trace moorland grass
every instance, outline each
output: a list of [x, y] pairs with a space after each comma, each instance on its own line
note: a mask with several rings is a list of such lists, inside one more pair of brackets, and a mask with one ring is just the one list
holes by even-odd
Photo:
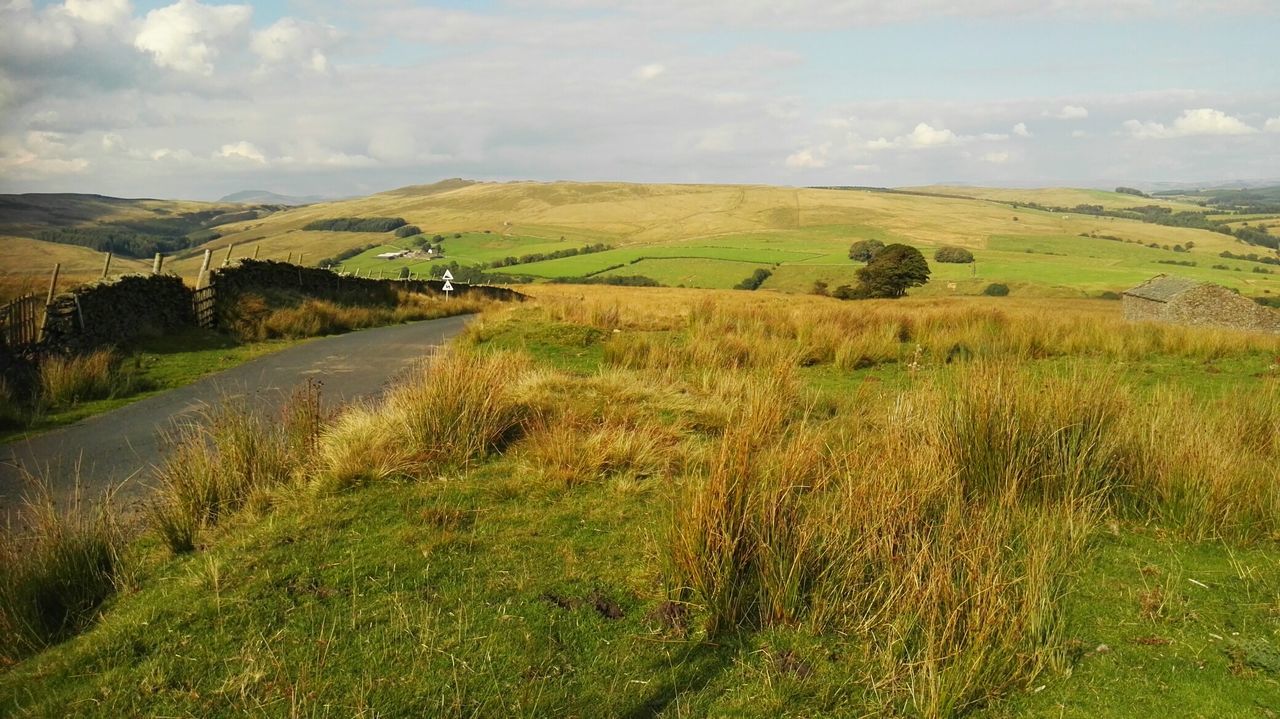
[[[1073, 692], [1109, 687], [1112, 717], [1133, 712], [1125, 689], [1140, 688], [1147, 708], [1248, 710], [1248, 696], [1269, 708], [1280, 696], [1258, 659], [1280, 639], [1262, 596], [1280, 581], [1280, 565], [1266, 563], [1278, 535], [1276, 338], [1121, 322], [1107, 303], [1078, 303], [1046, 315], [1037, 303], [780, 301], [760, 294], [553, 288], [534, 306], [512, 308], [468, 329], [463, 345], [421, 368], [382, 401], [304, 423], [315, 450], [288, 453], [266, 502], [201, 500], [193, 557], [155, 565], [178, 584], [155, 582], [111, 609], [121, 618], [0, 675], [0, 697], [37, 672], [42, 684], [24, 697], [33, 713], [74, 697], [95, 697], [94, 712], [219, 714], [269, 707], [282, 690], [303, 714], [338, 705], [369, 713], [476, 715], [888, 715], [952, 717], [1018, 707], [1047, 712], [1039, 688], [1069, 704]], [[1240, 367], [1249, 395], [1141, 387], [1117, 366], [1161, 360]], [[249, 422], [245, 432], [193, 435], [190, 444], [231, 469], [245, 465], [270, 427]], [[146, 627], [181, 627], [149, 641], [145, 670], [98, 663], [89, 683], [64, 680]], [[1129, 552], [1233, 572], [1233, 581], [1130, 565]], [[1097, 637], [1123, 637], [1132, 665], [1111, 664]], [[160, 657], [180, 649], [212, 674], [198, 674]], [[105, 681], [163, 689], [103, 693]], [[1216, 647], [1226, 624], [1249, 640]], [[1199, 657], [1200, 671], [1181, 672], [1181, 649]], [[1146, 689], [1173, 684], [1178, 705]], [[1188, 586], [1214, 602], [1186, 596]]]

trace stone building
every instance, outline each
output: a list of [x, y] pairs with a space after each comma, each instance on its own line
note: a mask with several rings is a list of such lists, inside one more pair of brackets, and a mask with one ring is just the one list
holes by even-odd
[[1161, 274], [1123, 293], [1122, 302], [1124, 318], [1131, 321], [1153, 321], [1274, 333], [1280, 333], [1280, 312], [1267, 308], [1227, 288], [1214, 284]]

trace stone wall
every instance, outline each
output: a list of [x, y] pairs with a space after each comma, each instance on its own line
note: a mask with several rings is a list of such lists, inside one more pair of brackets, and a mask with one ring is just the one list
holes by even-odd
[[1214, 327], [1280, 334], [1280, 312], [1263, 306], [1250, 299], [1217, 285], [1207, 284], [1176, 294], [1169, 302], [1161, 302], [1128, 295], [1123, 296], [1123, 315], [1127, 321], [1155, 321], [1197, 326]]
[[177, 275], [127, 275], [111, 281], [81, 286], [57, 296], [49, 306], [41, 345], [43, 351], [66, 352], [88, 351], [103, 346], [124, 344], [144, 336], [156, 336], [195, 325], [191, 291]]
[[[239, 296], [247, 292], [260, 293], [274, 290], [298, 292], [308, 296], [342, 303], [395, 306], [400, 291], [443, 296], [443, 281], [358, 278], [339, 274], [326, 269], [306, 267], [280, 262], [245, 259], [231, 266], [215, 270], [210, 276], [215, 289], [219, 313], [231, 309]], [[526, 299], [525, 295], [507, 288], [453, 283], [452, 296], [477, 296], [500, 301], [520, 301]]]
[[1122, 298], [1122, 309], [1124, 318], [1129, 321], [1169, 321], [1165, 314], [1166, 303], [1125, 294]]
[[1207, 284], [1178, 294], [1169, 304], [1166, 313], [1170, 321], [1191, 325], [1221, 327], [1260, 332], [1280, 333], [1280, 312], [1262, 306], [1250, 299], [1219, 286]]

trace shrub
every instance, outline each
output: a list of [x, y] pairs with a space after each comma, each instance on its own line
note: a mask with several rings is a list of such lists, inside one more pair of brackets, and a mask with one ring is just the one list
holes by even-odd
[[879, 240], [873, 239], [867, 239], [854, 242], [849, 249], [849, 256], [851, 260], [865, 262], [869, 262], [881, 251], [885, 248], [885, 244]]
[[771, 270], [761, 268], [754, 271], [752, 275], [735, 285], [733, 289], [746, 290], [757, 290], [772, 274]]
[[935, 261], [942, 263], [970, 263], [974, 262], [974, 257], [970, 251], [964, 248], [948, 246], [939, 248], [935, 252], [934, 257]]
[[73, 635], [92, 621], [100, 604], [115, 591], [123, 542], [121, 532], [104, 506], [91, 510], [82, 504], [78, 490], [64, 510], [60, 509], [45, 479], [26, 476], [27, 491], [24, 510], [30, 529], [25, 534], [12, 527], [0, 528], [0, 663], [10, 662]]
[[403, 238], [421, 234], [421, 231], [419, 227], [415, 225], [404, 225], [395, 229], [394, 236], [399, 238]]
[[983, 290], [983, 294], [987, 296], [997, 297], [1001, 297], [1009, 295], [1010, 291], [1009, 287], [1005, 284], [1001, 283], [991, 283]]

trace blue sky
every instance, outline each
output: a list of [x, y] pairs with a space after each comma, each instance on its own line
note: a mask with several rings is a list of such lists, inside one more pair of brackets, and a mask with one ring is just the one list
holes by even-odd
[[481, 3], [396, 0], [233, 3], [110, 0], [0, 1], [0, 191], [80, 191], [119, 195], [209, 198], [251, 187], [295, 194], [349, 195], [445, 178], [905, 185], [951, 182], [999, 185], [1084, 185], [1280, 179], [1280, 64], [1272, 60], [1280, 26], [1280, 4], [1270, 0], [967, 0], [790, 0], [497, 0]]

